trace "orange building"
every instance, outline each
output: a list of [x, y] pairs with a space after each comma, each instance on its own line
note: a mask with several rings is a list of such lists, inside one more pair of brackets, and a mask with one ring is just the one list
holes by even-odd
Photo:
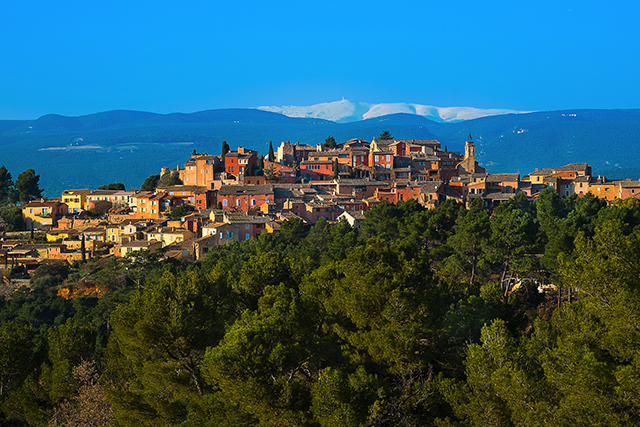
[[351, 165], [351, 156], [349, 152], [337, 149], [325, 151], [318, 151], [309, 153], [308, 161], [326, 161], [335, 162], [335, 159], [338, 159], [338, 163], [344, 165]]
[[316, 180], [328, 180], [333, 174], [333, 170], [334, 162], [330, 160], [309, 160], [303, 161], [300, 165], [300, 171], [301, 175], [305, 181]]
[[529, 175], [532, 184], [537, 184], [545, 182], [545, 177], [553, 176], [565, 179], [572, 179], [584, 176], [591, 177], [591, 167], [586, 163], [573, 163], [557, 168], [548, 168], [537, 170]]
[[252, 210], [258, 210], [264, 203], [274, 202], [274, 196], [273, 187], [269, 185], [225, 185], [220, 188], [218, 192], [218, 200], [222, 205], [223, 209], [228, 210], [235, 210], [245, 212]]
[[393, 169], [394, 155], [392, 151], [371, 151], [369, 154], [369, 166], [374, 169], [381, 170], [389, 170]]
[[130, 216], [134, 218], [145, 219], [157, 219], [161, 218], [164, 212], [168, 210], [170, 201], [170, 197], [165, 193], [138, 193], [133, 198], [136, 208], [135, 212]]
[[606, 181], [604, 177], [596, 180], [594, 182], [590, 183], [589, 190], [594, 196], [604, 199], [608, 201], [613, 201], [617, 199], [618, 193], [617, 189], [618, 185], [617, 181]]
[[237, 151], [230, 151], [225, 156], [225, 165], [224, 169], [226, 173], [234, 176], [243, 175], [252, 175], [253, 171], [257, 163], [257, 151], [246, 149], [239, 146]]
[[158, 190], [167, 194], [170, 200], [169, 207], [174, 207], [183, 204], [188, 204], [192, 206], [197, 210], [211, 208], [215, 203], [215, 191], [206, 189], [200, 186], [192, 185], [179, 185], [165, 188], [158, 188]]
[[48, 228], [52, 228], [57, 226], [57, 220], [68, 214], [68, 208], [67, 204], [54, 201], [33, 201], [23, 207], [22, 212], [23, 221], [25, 225], [25, 229]]
[[216, 156], [204, 154], [193, 154], [189, 160], [185, 164], [184, 170], [180, 170], [180, 178], [185, 185], [198, 186], [210, 188], [210, 184], [214, 179], [214, 173], [220, 162], [220, 158]]

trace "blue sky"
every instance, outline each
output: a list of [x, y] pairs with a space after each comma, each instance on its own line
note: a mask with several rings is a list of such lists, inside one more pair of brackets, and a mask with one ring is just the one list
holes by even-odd
[[309, 105], [343, 99], [371, 103], [404, 102], [433, 105], [526, 110], [550, 110], [570, 108], [640, 108], [640, 33], [637, 29], [640, 3], [633, 1], [402, 1], [387, 2], [365, 1], [180, 1], [25, 1], [5, 2], [0, 8], [0, 119], [32, 119], [48, 113], [79, 115], [115, 109], [130, 109], [165, 113], [269, 105]]

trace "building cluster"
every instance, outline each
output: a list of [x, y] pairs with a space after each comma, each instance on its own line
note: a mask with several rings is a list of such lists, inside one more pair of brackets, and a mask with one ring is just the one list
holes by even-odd
[[[592, 176], [591, 167], [585, 163], [575, 163], [556, 168], [540, 169], [521, 177], [519, 173], [487, 173], [476, 161], [474, 141], [469, 137], [463, 153], [450, 152], [436, 140], [350, 140], [329, 149], [321, 145], [314, 147], [304, 144], [281, 143], [273, 157], [260, 158], [258, 152], [240, 147], [221, 156], [193, 153], [183, 166], [175, 169], [163, 168], [160, 174], [177, 173], [183, 185], [156, 188], [153, 192], [79, 189], [65, 190], [59, 198], [31, 202], [22, 207], [25, 230], [45, 230], [47, 243], [1, 240], [0, 259], [5, 264], [33, 267], [43, 262], [72, 261], [95, 256], [124, 256], [143, 249], [151, 251], [162, 249], [165, 255], [197, 260], [205, 257], [211, 248], [234, 241], [238, 242], [253, 238], [263, 232], [277, 232], [283, 220], [295, 217], [312, 224], [322, 218], [328, 221], [346, 220], [354, 227], [358, 226], [365, 212], [384, 200], [394, 203], [415, 199], [427, 208], [435, 208], [449, 198], [465, 203], [481, 197], [487, 207], [493, 207], [521, 192], [533, 200], [544, 188], [551, 188], [563, 196], [592, 194], [611, 202], [640, 195], [640, 181], [612, 180]], [[171, 219], [171, 212], [183, 205], [191, 206], [180, 218]]]

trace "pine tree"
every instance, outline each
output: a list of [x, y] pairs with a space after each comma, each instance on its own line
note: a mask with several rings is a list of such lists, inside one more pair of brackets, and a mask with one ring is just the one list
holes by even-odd
[[14, 189], [14, 183], [11, 174], [4, 165], [0, 169], [0, 206], [4, 206], [10, 202], [12, 194], [15, 190]]
[[390, 140], [394, 139], [394, 138], [388, 130], [386, 130], [382, 132], [378, 138], [378, 140]]
[[36, 175], [34, 169], [27, 169], [27, 170], [18, 175], [15, 185], [17, 192], [18, 200], [24, 203], [27, 203], [38, 198], [42, 197], [42, 191], [39, 187], [39, 183], [40, 175]]

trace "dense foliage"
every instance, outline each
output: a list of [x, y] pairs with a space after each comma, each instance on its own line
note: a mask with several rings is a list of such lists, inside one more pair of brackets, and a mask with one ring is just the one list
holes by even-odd
[[117, 183], [110, 183], [106, 185], [102, 185], [97, 188], [99, 190], [122, 190], [122, 191], [126, 190], [125, 186], [124, 184], [120, 182], [115, 182]]
[[13, 180], [11, 174], [4, 165], [0, 167], [0, 207], [7, 206], [18, 202], [27, 203], [35, 199], [42, 197], [42, 191], [39, 187], [39, 183], [40, 175], [36, 175], [34, 169], [28, 169], [19, 174], [15, 182]]
[[15, 205], [21, 203], [27, 203], [35, 199], [42, 197], [42, 191], [39, 187], [39, 183], [40, 175], [36, 175], [34, 169], [29, 169], [19, 174], [17, 180], [14, 182], [12, 175], [3, 164], [0, 168], [0, 233], [8, 231], [18, 231], [23, 229], [22, 207]]
[[[69, 267], [63, 264], [42, 266], [31, 276], [31, 289], [20, 288], [0, 303], [0, 425], [75, 425], [92, 418], [93, 425], [146, 426], [287, 426], [360, 426], [637, 425], [640, 421], [640, 265], [640, 203], [633, 199], [609, 206], [590, 196], [562, 198], [546, 190], [533, 205], [520, 195], [490, 211], [477, 201], [467, 209], [453, 200], [429, 211], [414, 201], [393, 205], [385, 203], [367, 213], [359, 233], [344, 222], [330, 224], [322, 220], [310, 227], [295, 219], [283, 223], [280, 232], [213, 250], [204, 261], [190, 264], [151, 253], [124, 259], [92, 260]], [[548, 293], [537, 292], [542, 284], [554, 286]]]
[[160, 179], [160, 175], [158, 174], [154, 174], [146, 178], [141, 187], [141, 191], [155, 191], [155, 189], [158, 185], [158, 183]]

